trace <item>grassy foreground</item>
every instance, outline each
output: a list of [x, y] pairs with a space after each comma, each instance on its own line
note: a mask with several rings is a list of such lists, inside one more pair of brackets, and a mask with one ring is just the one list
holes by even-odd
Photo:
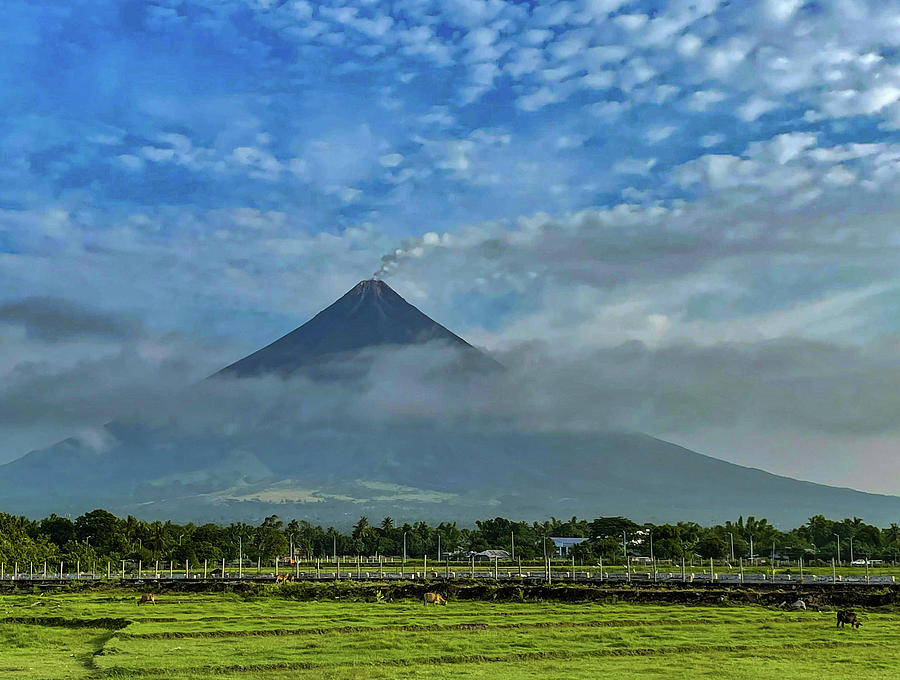
[[165, 678], [180, 680], [207, 678], [332, 679], [457, 678], [618, 678], [675, 677], [755, 678], [839, 677], [847, 673], [865, 678], [895, 678], [900, 664], [900, 614], [858, 611], [864, 623], [860, 630], [837, 630], [833, 612], [788, 612], [755, 606], [716, 606], [468, 602], [451, 601], [447, 607], [423, 607], [420, 601], [374, 602], [352, 601], [299, 602], [274, 596], [246, 598], [232, 593], [160, 594], [156, 605], [138, 606], [135, 592], [117, 590], [0, 596], [0, 679]]

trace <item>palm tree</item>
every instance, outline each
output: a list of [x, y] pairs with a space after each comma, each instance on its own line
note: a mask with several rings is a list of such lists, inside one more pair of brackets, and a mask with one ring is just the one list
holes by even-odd
[[153, 521], [149, 527], [149, 546], [153, 553], [158, 556], [165, 551], [168, 545], [168, 535], [167, 526], [158, 521]]
[[354, 539], [361, 540], [371, 532], [371, 528], [369, 524], [366, 516], [361, 516], [356, 525], [354, 525], [352, 532], [352, 536]]

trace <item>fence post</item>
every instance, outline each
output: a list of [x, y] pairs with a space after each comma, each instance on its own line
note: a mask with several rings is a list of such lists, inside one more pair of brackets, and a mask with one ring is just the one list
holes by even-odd
[[383, 579], [383, 557], [381, 554], [379, 557], [379, 579]]
[[157, 560], [155, 561], [154, 578], [158, 580], [160, 578], [159, 569], [159, 561]]
[[832, 558], [832, 584], [836, 583], [836, 571], [835, 560], [836, 559]]
[[142, 562], [140, 559], [138, 562], [137, 578], [140, 579], [142, 575]]
[[[743, 584], [744, 582], [744, 574], [742, 558], [739, 558], [740, 579], [740, 583]], [[801, 583], [802, 581], [802, 574], [801, 576]], [[801, 569], [801, 575], [802, 573], [802, 567]]]
[[599, 559], [600, 580], [601, 584], [603, 580], [603, 564], [602, 555]]
[[60, 563], [60, 580], [64, 579], [63, 578], [64, 568], [63, 570], [64, 563], [62, 560]]
[[108, 561], [107, 566], [107, 580], [110, 580], [111, 578], [111, 563], [112, 562]]
[[423, 580], [427, 579], [427, 551], [424, 556], [423, 569]]
[[189, 579], [189, 562], [187, 559], [185, 562], [185, 579]]
[[224, 557], [222, 560], [222, 574], [221, 576], [224, 580], [225, 576], [225, 570], [226, 566], [225, 559]]
[[43, 578], [46, 579], [47, 577], [47, 562], [48, 561], [44, 560], [43, 565]]
[[204, 567], [203, 576], [204, 580], [207, 579], [208, 569], [208, 558], [204, 558]]

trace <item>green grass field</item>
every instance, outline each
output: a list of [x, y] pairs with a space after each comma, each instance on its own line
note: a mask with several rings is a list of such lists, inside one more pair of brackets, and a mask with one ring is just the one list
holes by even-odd
[[863, 628], [836, 630], [834, 612], [788, 612], [753, 606], [717, 606], [467, 602], [451, 601], [447, 607], [423, 607], [420, 601], [373, 602], [353, 601], [299, 602], [274, 596], [246, 598], [232, 593], [160, 594], [156, 605], [138, 606], [135, 592], [113, 590], [76, 593], [0, 595], [0, 679], [162, 678], [181, 680], [208, 678], [336, 679], [453, 678], [640, 678], [652, 677], [777, 678], [835, 677], [896, 678], [900, 667], [900, 614], [860, 611]]

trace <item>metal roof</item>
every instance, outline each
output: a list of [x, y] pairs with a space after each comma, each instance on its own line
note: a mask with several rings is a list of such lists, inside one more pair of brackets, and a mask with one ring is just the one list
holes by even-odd
[[557, 547], [560, 547], [576, 545], [589, 539], [580, 537], [550, 537], [551, 539]]

